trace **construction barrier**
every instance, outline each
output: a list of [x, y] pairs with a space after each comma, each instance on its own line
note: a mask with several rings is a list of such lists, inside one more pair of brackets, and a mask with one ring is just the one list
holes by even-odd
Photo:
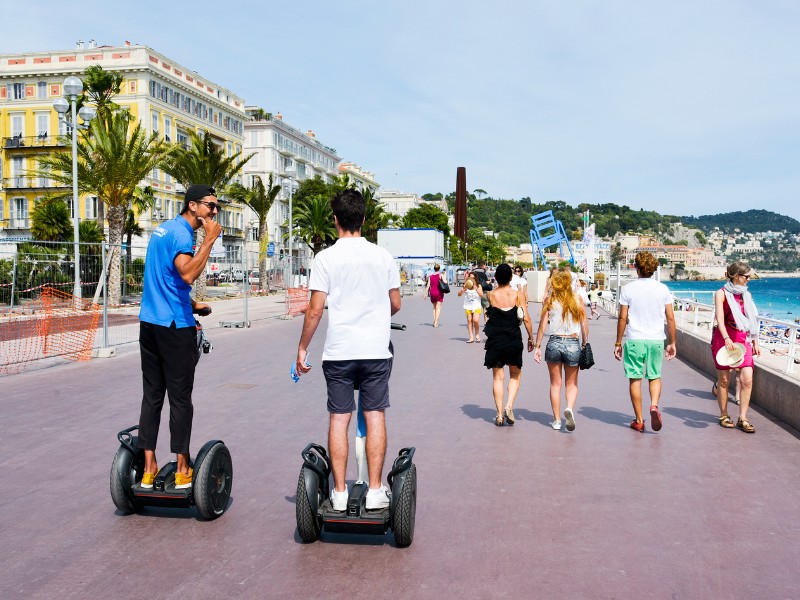
[[33, 361], [45, 358], [58, 357], [72, 361], [90, 360], [102, 308], [99, 304], [76, 297], [71, 294], [49, 287], [44, 287], [37, 298], [25, 304], [22, 314], [0, 318], [0, 375], [14, 374], [23, 370]]
[[309, 291], [307, 286], [304, 287], [292, 288], [287, 289], [286, 304], [286, 314], [293, 317], [305, 312], [308, 306], [309, 298]]

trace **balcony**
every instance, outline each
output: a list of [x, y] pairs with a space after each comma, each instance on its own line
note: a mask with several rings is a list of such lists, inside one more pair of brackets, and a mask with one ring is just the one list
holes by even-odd
[[64, 147], [67, 145], [63, 137], [51, 135], [43, 132], [36, 136], [24, 136], [18, 135], [4, 138], [3, 148], [7, 149], [44, 148]]
[[50, 180], [44, 180], [38, 177], [14, 176], [2, 180], [2, 188], [10, 190], [48, 190], [67, 189], [68, 186], [59, 185]]
[[223, 226], [222, 228], [224, 237], [242, 238], [244, 234], [243, 230], [237, 227]]
[[15, 218], [7, 220], [8, 226], [6, 227], [10, 230], [19, 229], [23, 230], [25, 229], [29, 229], [29, 218]]

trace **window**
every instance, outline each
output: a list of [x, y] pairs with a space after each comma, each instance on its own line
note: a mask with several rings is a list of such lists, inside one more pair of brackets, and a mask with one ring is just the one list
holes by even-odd
[[47, 99], [47, 82], [37, 82], [37, 99]]
[[159, 130], [159, 114], [156, 112], [152, 112], [152, 132], [157, 133]]
[[13, 198], [10, 202], [10, 224], [11, 228], [28, 228], [28, 202], [27, 198]]
[[165, 141], [169, 142], [171, 141], [172, 127], [171, 117], [164, 116], [164, 129]]
[[66, 202], [68, 208], [68, 212], [70, 216], [70, 220], [74, 218], [73, 211], [73, 204], [72, 199], [70, 196], [69, 198], [65, 198], [65, 202]]
[[38, 165], [38, 170], [41, 172], [38, 178], [38, 186], [42, 188], [50, 187], [50, 181], [49, 177], [44, 174], [48, 171], [45, 166], [40, 163]]
[[250, 138], [249, 143], [251, 147], [254, 147], [258, 145], [258, 131], [251, 131], [249, 132], [249, 136]]
[[49, 126], [50, 116], [49, 112], [47, 113], [36, 113], [36, 133], [38, 137], [44, 139], [49, 136]]
[[97, 219], [98, 198], [94, 196], [84, 198], [85, 219]]
[[7, 85], [7, 96], [9, 100], [25, 100], [25, 83], [12, 83]]
[[4, 202], [2, 201], [0, 201], [0, 221], [3, 221], [4, 219]]
[[24, 137], [24, 114], [11, 114], [11, 135], [18, 137]]
[[178, 144], [183, 146], [186, 147], [188, 146], [188, 134], [178, 129], [176, 138]]
[[24, 158], [20, 157], [13, 157], [10, 167], [11, 167], [10, 175], [12, 187], [23, 187], [25, 166]]

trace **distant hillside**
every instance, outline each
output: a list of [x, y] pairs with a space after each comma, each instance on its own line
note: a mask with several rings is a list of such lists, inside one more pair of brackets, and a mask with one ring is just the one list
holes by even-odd
[[683, 217], [682, 221], [684, 225], [696, 227], [708, 232], [717, 227], [726, 232], [732, 232], [736, 228], [745, 233], [751, 233], [767, 231], [781, 231], [785, 230], [791, 233], [800, 233], [800, 221], [793, 218], [765, 210], [758, 210], [754, 209], [745, 212], [741, 211], [695, 217]]

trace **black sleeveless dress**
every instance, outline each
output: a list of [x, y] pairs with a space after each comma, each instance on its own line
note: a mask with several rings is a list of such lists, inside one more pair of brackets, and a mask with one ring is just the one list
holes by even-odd
[[500, 368], [508, 366], [522, 367], [523, 340], [518, 320], [516, 307], [506, 310], [502, 310], [491, 305], [487, 310], [488, 321], [484, 329], [484, 333], [487, 339], [485, 345], [485, 358], [484, 365], [488, 368]]

